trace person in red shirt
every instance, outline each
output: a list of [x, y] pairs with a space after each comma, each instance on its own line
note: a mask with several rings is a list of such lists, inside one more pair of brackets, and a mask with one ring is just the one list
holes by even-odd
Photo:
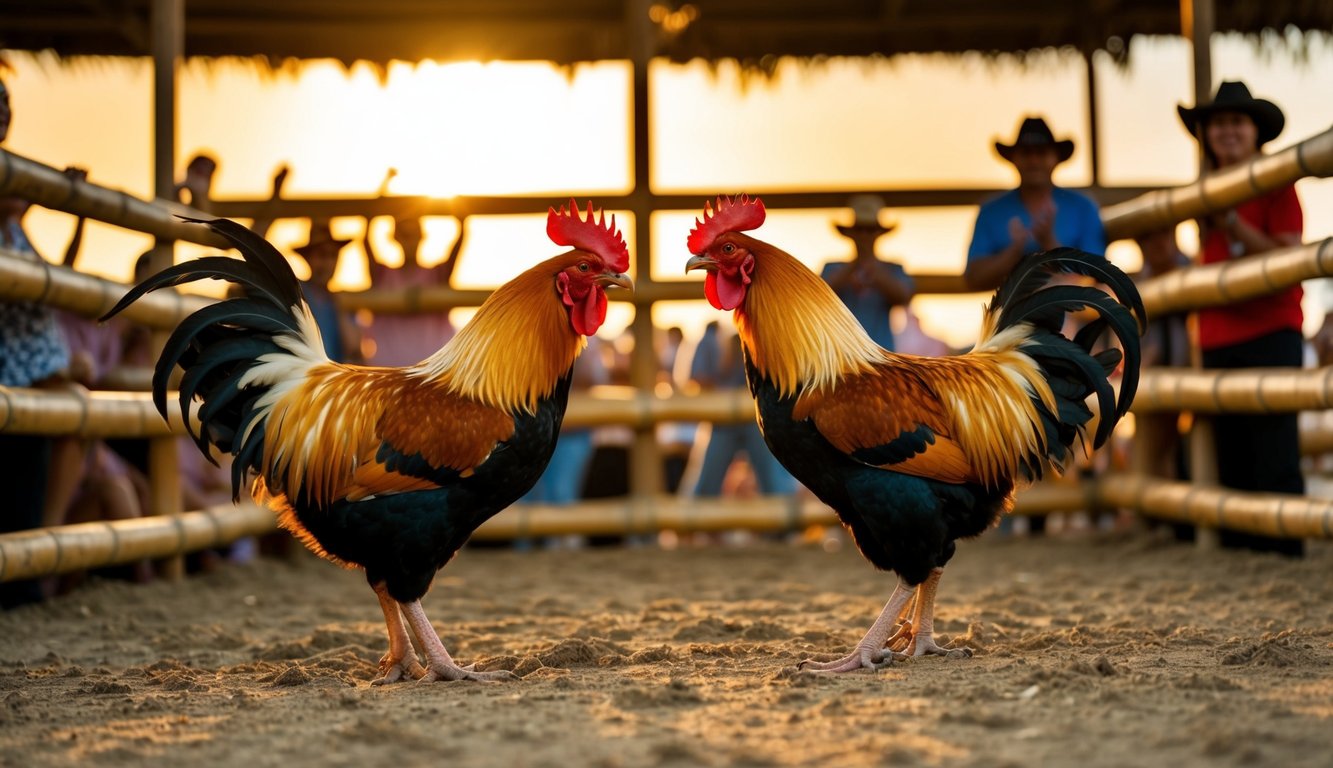
[[[1201, 310], [1198, 315], [1199, 342], [1205, 368], [1301, 367], [1303, 359], [1301, 289], [1299, 285], [1259, 299]], [[1300, 465], [1297, 413], [1275, 414], [1222, 414], [1215, 421], [1219, 479], [1222, 485], [1241, 490], [1303, 494], [1305, 487]], [[1270, 101], [1253, 97], [1244, 82], [1222, 82], [1213, 101], [1190, 108], [1177, 107], [1185, 127], [1200, 141], [1209, 171], [1247, 164], [1262, 154], [1261, 147], [1281, 134], [1285, 120], [1282, 110]], [[1245, 258], [1302, 243], [1303, 213], [1295, 188], [1288, 185], [1200, 220], [1201, 262], [1207, 264]], [[1222, 544], [1299, 555], [1304, 551], [1301, 539], [1276, 539], [1222, 530]]]

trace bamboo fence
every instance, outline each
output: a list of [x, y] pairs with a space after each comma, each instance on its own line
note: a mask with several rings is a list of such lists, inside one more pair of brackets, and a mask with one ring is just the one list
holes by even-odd
[[[264, 535], [277, 530], [274, 513], [247, 500], [237, 505], [222, 505], [179, 515], [153, 516], [130, 520], [77, 524], [0, 535], [0, 582], [40, 577], [90, 568], [182, 555], [196, 550], [224, 546], [244, 536]], [[478, 541], [500, 541], [577, 534], [597, 536], [653, 535], [667, 530], [684, 533], [741, 530], [760, 532], [800, 531], [812, 526], [836, 526], [840, 524], [832, 510], [815, 501], [798, 497], [763, 497], [748, 499], [661, 497], [643, 500], [631, 498], [589, 501], [572, 506], [516, 505], [485, 522], [471, 537]], [[1050, 483], [1035, 486], [1020, 493], [1014, 514], [1027, 515], [1087, 508], [1094, 491], [1090, 485]]]
[[[0, 301], [26, 301], [42, 303], [87, 318], [98, 318], [113, 307], [128, 290], [129, 286], [52, 264], [43, 260], [32, 261], [0, 248]], [[214, 301], [205, 297], [179, 294], [174, 291], [157, 291], [142, 298], [124, 310], [120, 316], [128, 321], [159, 329], [172, 329], [187, 316]]]
[[[275, 529], [272, 513], [248, 503], [192, 512], [0, 535], [0, 581], [167, 556], [215, 546]], [[1082, 483], [1042, 484], [1019, 494], [1018, 514], [1123, 506], [1157, 517], [1270, 535], [1333, 537], [1333, 502], [1268, 494], [1247, 494], [1135, 476], [1116, 475]], [[777, 531], [836, 523], [831, 511], [816, 502], [771, 498], [746, 501], [682, 499], [641, 496], [562, 508], [521, 506], [492, 519], [477, 532], [478, 540], [571, 534], [630, 535], [664, 530], [711, 531], [738, 528]], [[1331, 130], [1288, 149], [1178, 189], [1159, 190], [1102, 211], [1109, 238], [1158, 229], [1221, 209], [1306, 176], [1333, 176], [1333, 134]], [[1166, 410], [1267, 412], [1330, 407], [1328, 372], [1146, 370], [1135, 410], [1145, 414]], [[160, 438], [184, 433], [178, 407], [173, 406], [166, 424], [143, 393], [0, 389], [0, 432]], [[228, 244], [206, 228], [179, 221], [171, 213], [207, 217], [168, 201], [142, 201], [124, 193], [73, 180], [56, 170], [0, 149], [0, 193], [157, 236], [222, 247]], [[1333, 250], [1328, 240], [1232, 263], [1186, 270], [1145, 283], [1142, 293], [1150, 313], [1159, 314], [1239, 301], [1275, 291], [1305, 279], [1333, 274]], [[664, 398], [633, 390], [607, 389], [597, 397], [573, 396], [565, 423], [571, 426], [628, 425], [645, 434], [661, 421], [745, 422], [753, 418], [753, 403], [743, 390]], [[124, 293], [125, 286], [43, 263], [0, 255], [0, 300], [39, 301], [89, 317], [101, 316]], [[429, 288], [340, 295], [343, 306], [386, 313], [424, 311], [481, 304], [488, 292]], [[167, 329], [212, 300], [164, 292], [147, 297], [125, 311], [128, 320]], [[612, 297], [649, 307], [656, 302], [699, 298], [699, 282], [643, 280], [636, 295]], [[917, 289], [928, 294], [965, 292], [960, 275], [918, 275]], [[1308, 451], [1333, 446], [1333, 431], [1317, 425], [1302, 442]], [[143, 386], [142, 370], [126, 381]], [[158, 440], [159, 454], [170, 447]]]
[[1205, 175], [1191, 185], [1152, 191], [1131, 200], [1102, 208], [1102, 218], [1108, 240], [1122, 239], [1175, 226], [1179, 222], [1225, 210], [1249, 199], [1308, 177], [1333, 177], [1333, 127], [1326, 131], [1276, 153], [1257, 158], [1248, 164]]
[[171, 201], [161, 200], [142, 200], [122, 191], [114, 190], [85, 181], [76, 181], [66, 176], [62, 171], [0, 148], [0, 196], [18, 197], [38, 205], [153, 235], [162, 240], [182, 240], [208, 246], [228, 248], [230, 243], [204, 226], [183, 221], [177, 215], [208, 219], [213, 216]]

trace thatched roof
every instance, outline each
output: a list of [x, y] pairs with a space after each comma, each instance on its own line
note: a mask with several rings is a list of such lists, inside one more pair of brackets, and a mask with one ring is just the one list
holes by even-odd
[[[186, 0], [185, 49], [187, 57], [260, 56], [275, 62], [293, 58], [335, 58], [344, 62], [434, 59], [547, 60], [561, 63], [632, 58], [640, 35], [652, 53], [683, 61], [695, 58], [736, 59], [756, 65], [780, 56], [811, 57], [885, 55], [920, 52], [1017, 52], [1069, 45], [1082, 51], [1107, 50], [1119, 56], [1128, 51], [1135, 35], [1180, 34], [1179, 0], [1018, 0], [1002, 3], [986, 0], [639, 0]], [[149, 0], [44, 0], [0, 3], [0, 48], [55, 52], [62, 56], [150, 56]], [[1333, 30], [1333, 3], [1316, 0], [1217, 1], [1216, 30], [1255, 34], [1269, 30]], [[655, 21], [640, 26], [637, 20], [650, 13]]]

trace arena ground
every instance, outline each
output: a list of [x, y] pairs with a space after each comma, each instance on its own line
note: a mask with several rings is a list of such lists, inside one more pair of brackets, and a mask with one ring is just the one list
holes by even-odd
[[914, 660], [884, 671], [829, 677], [795, 670], [797, 660], [843, 652], [860, 637], [892, 588], [891, 577], [872, 571], [850, 547], [779, 543], [554, 551], [466, 550], [441, 575], [424, 604], [455, 658], [514, 670], [523, 679], [509, 683], [368, 684], [385, 644], [379, 608], [361, 576], [302, 555], [290, 561], [265, 560], [174, 583], [134, 584], [95, 580], [67, 597], [0, 615], [0, 766], [147, 765], [339, 766], [343, 765], [554, 766], [1173, 766], [1327, 766], [1333, 753], [1333, 546], [1318, 543], [1304, 560], [1231, 552], [1206, 552], [1145, 533], [1037, 540], [996, 538], [964, 543], [942, 582], [937, 629], [954, 643], [975, 648], [973, 658]]

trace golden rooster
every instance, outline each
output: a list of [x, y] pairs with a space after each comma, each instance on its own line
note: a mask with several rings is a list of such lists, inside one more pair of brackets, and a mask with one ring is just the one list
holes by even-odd
[[[889, 665], [898, 655], [946, 654], [933, 638], [933, 605], [938, 582], [959, 538], [977, 536], [1011, 508], [1016, 483], [1040, 478], [1048, 464], [1061, 471], [1093, 415], [1084, 400], [1095, 394], [1100, 418], [1093, 443], [1099, 448], [1132, 401], [1139, 377], [1139, 341], [1146, 313], [1129, 278], [1103, 258], [1067, 248], [1032, 255], [1023, 260], [989, 304], [979, 343], [966, 355], [935, 359], [888, 352], [874, 343], [828, 285], [791, 255], [741, 232], [757, 229], [766, 218], [762, 200], [718, 198], [716, 208], [709, 204], [688, 239], [688, 270], [706, 269], [705, 296], [716, 309], [734, 310], [760, 426], [770, 450], [792, 474], [841, 517], [865, 557], [877, 568], [898, 573], [898, 585], [877, 620], [851, 653], [833, 662], [802, 661], [802, 668], [840, 673]], [[1046, 286], [1055, 270], [1095, 277], [1116, 295], [1086, 286]], [[1059, 333], [1066, 313], [1091, 307], [1099, 317], [1069, 339]], [[1109, 328], [1123, 348], [1092, 353], [1094, 342]], [[1108, 377], [1124, 357], [1119, 402]]]
[[[361, 367], [330, 362], [297, 280], [283, 256], [264, 239], [228, 219], [205, 222], [235, 245], [245, 260], [208, 256], [169, 268], [134, 287], [107, 315], [108, 319], [148, 292], [208, 277], [239, 283], [245, 295], [211, 305], [185, 318], [167, 342], [155, 370], [152, 397], [165, 418], [168, 378], [176, 364], [182, 368], [179, 407], [187, 414], [193, 399], [201, 401], [197, 421], [186, 420], [201, 451], [212, 460], [209, 445], [233, 456], [233, 489], [238, 499], [246, 473], [254, 473], [253, 497], [276, 510], [280, 524], [316, 553], [341, 565], [361, 567], [379, 600], [388, 630], [389, 650], [381, 661], [377, 685], [409, 677], [429, 680], [512, 678], [508, 671], [482, 672], [456, 665], [426, 617], [420, 601], [436, 575], [481, 523], [513, 503], [535, 483], [551, 457], [564, 416], [574, 361], [606, 316], [606, 286], [630, 287], [627, 246], [612, 220], [594, 219], [591, 202], [585, 220], [572, 200], [569, 209], [549, 210], [547, 232], [554, 243], [574, 249], [532, 267], [495, 291], [462, 330], [435, 354], [407, 368]], [[413, 641], [424, 656], [424, 668], [413, 651]]]

